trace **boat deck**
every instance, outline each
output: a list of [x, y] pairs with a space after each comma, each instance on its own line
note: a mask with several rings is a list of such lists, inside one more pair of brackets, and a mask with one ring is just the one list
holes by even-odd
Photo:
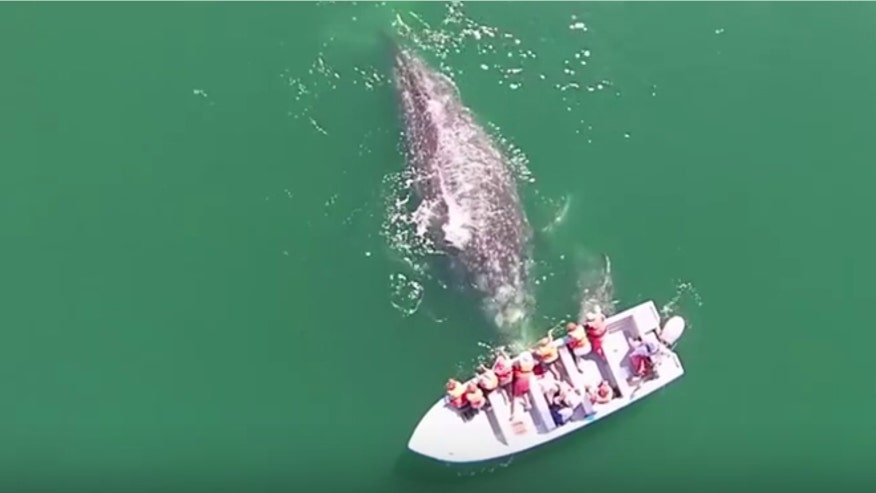
[[[530, 398], [534, 406], [524, 412], [521, 399], [516, 403], [516, 419], [512, 421], [510, 407], [502, 393], [496, 390], [488, 395], [489, 406], [482, 411], [462, 413], [450, 407], [443, 399], [439, 400], [419, 423], [409, 443], [409, 448], [417, 453], [448, 462], [473, 462], [500, 458], [532, 448], [579, 429], [644, 397], [682, 376], [684, 371], [676, 354], [662, 344], [663, 355], [654, 357], [657, 377], [632, 385], [627, 381], [631, 374], [629, 338], [639, 336], [660, 344], [656, 334], [660, 321], [655, 305], [650, 301], [617, 314], [607, 319], [608, 329], [602, 341], [607, 362], [593, 352], [579, 360], [580, 372], [563, 337], [556, 340], [560, 355], [560, 370], [570, 384], [585, 396], [582, 403], [576, 407], [570, 420], [559, 426], [554, 423], [541, 384], [546, 379], [553, 379], [549, 372], [535, 377], [530, 387]], [[586, 386], [594, 389], [604, 379], [615, 389], [615, 396], [610, 402], [591, 404], [585, 393]]]

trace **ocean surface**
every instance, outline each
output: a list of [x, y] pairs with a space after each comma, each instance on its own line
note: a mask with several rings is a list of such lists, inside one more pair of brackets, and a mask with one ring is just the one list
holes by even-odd
[[[654, 491], [666, 487], [704, 491], [873, 490], [876, 453], [873, 296], [876, 123], [876, 3], [365, 2], [341, 3], [3, 3], [0, 10], [0, 491], [7, 492], [502, 492]], [[407, 438], [450, 376], [463, 377], [500, 337], [473, 297], [443, 280], [417, 254], [396, 201], [405, 194], [397, 112], [381, 32], [391, 32], [454, 78], [466, 103], [508, 152], [535, 235], [534, 333], [577, 313], [581, 280], [591, 276], [603, 255], [609, 256], [619, 309], [649, 299], [690, 324], [678, 348], [688, 374], [636, 406], [549, 446], [497, 463], [451, 468], [407, 453]]]

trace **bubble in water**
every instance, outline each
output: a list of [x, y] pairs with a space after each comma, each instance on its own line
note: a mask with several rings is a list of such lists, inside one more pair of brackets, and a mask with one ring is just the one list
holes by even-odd
[[416, 212], [409, 209], [412, 196], [410, 171], [404, 171], [386, 174], [383, 179], [384, 213], [384, 219], [381, 226], [381, 235], [388, 244], [391, 251], [400, 257], [407, 267], [420, 276], [426, 276], [426, 265], [423, 259], [427, 254], [439, 253], [426, 234], [418, 234]]
[[584, 250], [577, 252], [576, 259], [579, 271], [579, 289], [581, 294], [580, 303], [579, 318], [583, 319], [586, 313], [591, 311], [598, 307], [606, 316], [614, 313], [617, 301], [614, 297], [614, 285], [611, 270], [611, 262], [608, 255], [602, 256], [602, 265], [600, 266], [596, 257]]
[[[450, 77], [454, 78], [463, 72], [450, 64], [451, 57], [461, 54], [465, 48], [472, 49], [480, 55], [487, 56], [503, 55], [506, 61], [535, 59], [537, 55], [530, 49], [525, 48], [521, 39], [512, 33], [503, 31], [497, 27], [486, 25], [468, 16], [465, 12], [462, 2], [455, 1], [446, 4], [446, 12], [438, 27], [429, 25], [413, 12], [397, 12], [393, 23], [398, 35], [421, 52], [433, 55], [439, 62], [438, 67]], [[518, 66], [511, 70], [503, 70], [498, 63], [484, 63], [479, 65], [482, 70], [488, 70], [492, 67], [501, 78], [496, 83], [510, 87], [520, 87], [524, 82], [522, 74], [523, 68]]]
[[422, 284], [410, 278], [401, 272], [390, 275], [391, 295], [391, 304], [405, 316], [410, 316], [417, 312], [423, 299], [424, 289]]

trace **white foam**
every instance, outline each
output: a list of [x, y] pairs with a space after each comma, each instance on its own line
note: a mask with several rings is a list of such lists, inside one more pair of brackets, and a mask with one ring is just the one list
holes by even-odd
[[603, 256], [603, 266], [598, 266], [594, 255], [581, 251], [578, 256], [579, 266], [579, 287], [581, 295], [579, 318], [583, 320], [584, 314], [598, 307], [605, 315], [610, 315], [614, 312], [616, 301], [613, 297], [614, 293], [613, 277], [611, 271], [611, 261], [607, 255]]
[[454, 204], [452, 200], [448, 202], [448, 219], [446, 224], [443, 228], [445, 239], [456, 248], [463, 250], [471, 240], [471, 231], [469, 227], [471, 220], [469, 213], [464, 209]]
[[678, 313], [681, 307], [686, 304], [684, 301], [689, 299], [692, 304], [697, 307], [701, 307], [703, 303], [702, 299], [698, 292], [691, 282], [677, 281], [674, 296], [665, 304], [661, 307], [660, 311], [662, 317], [667, 318]]

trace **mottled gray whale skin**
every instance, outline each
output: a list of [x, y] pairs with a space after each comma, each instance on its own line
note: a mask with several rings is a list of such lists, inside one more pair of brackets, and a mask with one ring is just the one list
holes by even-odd
[[532, 233], [518, 194], [516, 180], [507, 158], [461, 100], [457, 87], [448, 77], [427, 65], [424, 60], [405, 48], [393, 44], [393, 75], [400, 106], [407, 163], [412, 173], [412, 186], [419, 202], [414, 215], [419, 234], [427, 236], [457, 263], [463, 266], [474, 288], [483, 293], [486, 310], [500, 328], [520, 325], [527, 317], [532, 301], [528, 290]]

